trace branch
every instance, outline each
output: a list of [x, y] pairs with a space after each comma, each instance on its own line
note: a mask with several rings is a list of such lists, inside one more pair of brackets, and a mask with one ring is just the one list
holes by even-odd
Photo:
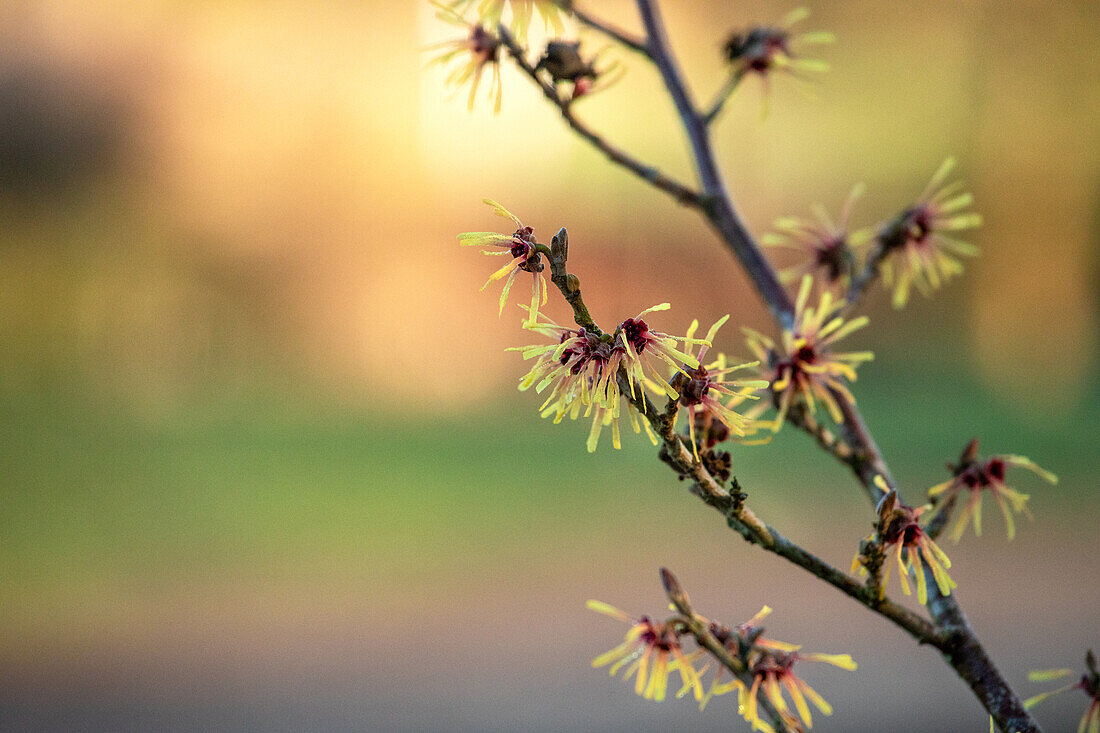
[[504, 26], [499, 26], [498, 31], [501, 39], [519, 68], [540, 88], [546, 98], [558, 108], [561, 115], [570, 128], [588, 142], [603, 153], [614, 163], [625, 168], [657, 188], [669, 194], [680, 203], [702, 208], [704, 202], [700, 194], [659, 171], [656, 167], [645, 164], [608, 142], [576, 117], [569, 102], [561, 98], [554, 87], [539, 76], [534, 68], [526, 59], [523, 49]]
[[708, 204], [703, 210], [711, 224], [742, 264], [776, 319], [783, 327], [792, 324], [794, 308], [792, 301], [733, 207], [715, 160], [706, 123], [694, 105], [684, 85], [678, 65], [671, 52], [666, 33], [657, 6], [650, 0], [636, 0], [646, 32], [649, 51], [674, 102], [691, 145], [694, 161]]
[[[646, 33], [649, 51], [674, 102], [691, 145], [696, 168], [709, 204], [703, 211], [744, 267], [781, 327], [789, 327], [793, 319], [793, 304], [771, 267], [735, 212], [714, 160], [706, 124], [690, 98], [671, 50], [659, 11], [652, 0], [636, 0]], [[943, 598], [934, 593], [927, 607], [936, 625], [952, 635], [950, 648], [940, 647], [948, 662], [967, 683], [1002, 730], [1020, 733], [1036, 733], [1041, 730], [985, 653], [962, 613], [954, 596]], [[897, 486], [858, 409], [839, 398], [844, 420], [841, 430], [845, 441], [863, 460], [850, 464], [871, 500], [876, 503], [882, 492], [873, 482], [875, 474], [881, 475], [890, 487]], [[873, 256], [868, 270], [855, 280], [859, 287], [853, 294], [857, 300], [876, 277], [882, 258], [891, 250], [892, 238], [904, 215], [879, 235], [880, 254]]]
[[725, 104], [739, 85], [745, 74], [741, 69], [737, 69], [729, 76], [723, 86], [716, 95], [712, 103], [708, 106], [708, 110], [702, 117], [704, 124], [711, 125], [721, 112]]
[[853, 277], [847, 293], [845, 311], [851, 311], [860, 302], [872, 284], [879, 279], [882, 263], [890, 253], [903, 246], [908, 236], [909, 218], [910, 211], [906, 211], [884, 226], [877, 235], [874, 241], [874, 248], [868, 255], [861, 271]]
[[628, 32], [622, 30], [613, 25], [599, 19], [583, 10], [577, 8], [572, 0], [555, 0], [558, 7], [570, 13], [581, 23], [599, 32], [633, 51], [649, 57], [649, 53], [644, 40]]
[[[940, 596], [933, 578], [928, 581], [932, 594], [928, 607], [935, 625], [881, 595], [875, 583], [864, 585], [785, 537], [762, 521], [744, 504], [745, 496], [735, 478], [731, 492], [700, 463], [675, 430], [678, 402], [671, 399], [660, 414], [631, 398], [625, 375], [621, 370], [618, 379], [623, 395], [642, 413], [661, 439], [661, 458], [681, 476], [692, 480], [692, 493], [725, 516], [728, 525], [746, 540], [797, 565], [903, 629], [921, 644], [931, 644], [943, 653], [948, 662], [969, 685], [1003, 729], [1027, 733], [1039, 733], [1040, 729], [1023, 708], [1015, 694], [1005, 683], [973, 633], [954, 597]], [[603, 333], [592, 320], [581, 294], [579, 278], [567, 272], [568, 238], [564, 227], [553, 239], [550, 248], [540, 244], [538, 250], [550, 258], [552, 281], [572, 307], [576, 322], [598, 333]], [[844, 417], [855, 424], [848, 439], [856, 439], [871, 458], [866, 464], [882, 463], [878, 450], [853, 406], [848, 406]]]

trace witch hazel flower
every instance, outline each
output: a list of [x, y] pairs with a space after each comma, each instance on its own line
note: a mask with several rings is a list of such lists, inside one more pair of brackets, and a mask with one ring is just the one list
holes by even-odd
[[[760, 622], [773, 612], [771, 607], [764, 605], [760, 611], [747, 621], [731, 628], [713, 621], [709, 623], [708, 630], [721, 644], [737, 658], [743, 660], [751, 655], [754, 648], [761, 648], [789, 652], [798, 650], [801, 646], [764, 638]], [[735, 678], [723, 683], [722, 678], [726, 671], [724, 666], [717, 664], [717, 670], [706, 693], [700, 701], [700, 710], [704, 709], [712, 698], [737, 690], [741, 699], [748, 689], [741, 680]], [[700, 678], [709, 669], [714, 661], [710, 659], [699, 671]], [[686, 692], [685, 688], [678, 693], [681, 697]]]
[[468, 84], [470, 88], [467, 102], [469, 111], [473, 110], [480, 82], [486, 67], [491, 69], [491, 79], [489, 95], [493, 102], [494, 115], [500, 112], [502, 101], [502, 87], [500, 73], [500, 54], [501, 40], [482, 24], [468, 22], [456, 8], [457, 3], [448, 6], [438, 2], [432, 2], [438, 9], [437, 16], [446, 22], [466, 29], [468, 34], [466, 38], [443, 42], [427, 49], [440, 48], [444, 50], [429, 61], [429, 65], [454, 65], [444, 84], [460, 89]]
[[645, 402], [644, 392], [636, 393], [634, 384], [650, 382], [657, 385], [670, 399], [677, 399], [680, 395], [662, 375], [662, 371], [668, 367], [687, 376], [685, 369], [698, 367], [699, 362], [696, 357], [678, 347], [681, 342], [688, 348], [693, 344], [705, 344], [709, 346], [709, 341], [693, 339], [689, 336], [674, 336], [651, 329], [644, 316], [654, 312], [665, 311], [671, 307], [669, 303], [662, 303], [644, 310], [634, 317], [626, 319], [617, 328], [615, 334], [615, 349], [623, 349], [627, 377], [632, 396]]
[[1024, 468], [1031, 471], [1050, 484], [1056, 484], [1058, 480], [1056, 475], [1042, 468], [1024, 456], [1012, 455], [995, 455], [980, 459], [977, 454], [978, 443], [975, 438], [964, 450], [958, 465], [948, 464], [948, 468], [954, 474], [952, 478], [929, 489], [928, 496], [937, 502], [935, 514], [965, 496], [966, 500], [960, 511], [951, 535], [954, 542], [958, 542], [972, 518], [975, 536], [981, 536], [981, 520], [982, 498], [985, 493], [991, 494], [1004, 516], [1008, 539], [1013, 539], [1015, 532], [1014, 514], [1022, 514], [1031, 520], [1032, 516], [1027, 504], [1030, 497], [1008, 486], [1005, 482], [1006, 469], [1010, 467]]
[[744, 328], [750, 350], [767, 368], [766, 372], [777, 413], [770, 427], [775, 433], [781, 428], [792, 405], [803, 404], [814, 415], [818, 401], [824, 405], [835, 422], [841, 423], [843, 419], [838, 399], [854, 405], [855, 399], [845, 384], [856, 380], [856, 367], [875, 358], [870, 351], [835, 353], [830, 348], [837, 342], [853, 332], [866, 326], [869, 320], [865, 315], [848, 321], [838, 313], [846, 306], [844, 300], [835, 300], [829, 290], [822, 293], [817, 307], [807, 305], [813, 278], [804, 275], [796, 300], [792, 327], [784, 330], [779, 344], [757, 332]]
[[[773, 651], [766, 649], [757, 649], [750, 658], [749, 670], [753, 675], [753, 684], [747, 691], [739, 688], [739, 709], [745, 720], [751, 724], [754, 730], [773, 733], [774, 728], [759, 716], [759, 695], [761, 691], [790, 729], [801, 730], [800, 720], [807, 728], [812, 727], [812, 717], [807, 699], [824, 715], [831, 715], [834, 709], [821, 695], [795, 672], [795, 665], [799, 662], [824, 662], [849, 671], [857, 670], [857, 665], [849, 654], [833, 654]], [[784, 693], [791, 699], [790, 705], [785, 699]], [[792, 704], [797, 717], [791, 709]]]
[[[1094, 653], [1090, 649], [1086, 655], [1086, 672], [1081, 675], [1078, 681], [1050, 691], [1038, 694], [1024, 701], [1024, 706], [1029, 709], [1048, 698], [1075, 689], [1083, 691], [1089, 697], [1089, 704], [1079, 723], [1077, 733], [1100, 733], [1100, 673]], [[1037, 670], [1029, 673], [1029, 681], [1049, 681], [1074, 676], [1075, 672], [1070, 669], [1053, 669], [1051, 670]]]
[[458, 235], [460, 245], [497, 247], [497, 251], [483, 250], [483, 254], [494, 256], [510, 256], [508, 263], [492, 274], [480, 290], [485, 290], [493, 281], [505, 279], [500, 297], [498, 315], [502, 313], [510, 291], [520, 271], [532, 274], [532, 294], [527, 323], [533, 323], [537, 317], [539, 307], [546, 304], [548, 297], [547, 284], [543, 272], [545, 265], [537, 248], [537, 242], [533, 234], [533, 228], [524, 225], [516, 216], [492, 199], [483, 199], [484, 203], [490, 206], [497, 215], [511, 220], [517, 227], [511, 235], [492, 232], [467, 232]]
[[781, 73], [802, 79], [804, 72], [816, 73], [828, 71], [829, 65], [824, 61], [804, 56], [807, 46], [835, 43], [835, 34], [821, 31], [796, 33], [791, 28], [809, 16], [809, 10], [803, 7], [792, 10], [775, 26], [758, 26], [732, 34], [725, 43], [724, 52], [727, 62], [730, 66], [734, 83], [745, 75], [754, 74], [760, 77], [767, 91], [772, 73]]
[[673, 620], [663, 622], [653, 621], [647, 615], [636, 619], [624, 612], [603, 602], [591, 600], [586, 604], [589, 609], [630, 625], [623, 642], [609, 651], [596, 657], [591, 664], [594, 669], [610, 665], [609, 673], [613, 676], [625, 666], [622, 680], [627, 681], [631, 676], [635, 676], [634, 692], [648, 700], [660, 701], [665, 700], [670, 673], [677, 672], [685, 686], [696, 690], [698, 697], [702, 695], [701, 683], [691, 661], [692, 657], [685, 654], [679, 641], [681, 630]]
[[[737, 679], [721, 683], [721, 667], [700, 704], [702, 709], [714, 697], [738, 691], [739, 711], [754, 730], [772, 732], [774, 727], [760, 716], [759, 695], [763, 694], [791, 730], [801, 730], [812, 726], [812, 719], [807, 699], [826, 715], [832, 715], [832, 707], [807, 683], [793, 671], [797, 662], [824, 662], [853, 672], [858, 666], [849, 654], [808, 653], [801, 651], [801, 646], [764, 637], [761, 623], [773, 610], [765, 605], [755, 616], [731, 629], [711, 622], [710, 631], [736, 658], [741, 659], [754, 678], [750, 687]], [[785, 698], [784, 692], [791, 699], [789, 704]]]
[[698, 461], [700, 436], [705, 447], [709, 448], [733, 435], [743, 437], [756, 431], [754, 420], [735, 411], [733, 407], [748, 399], [759, 399], [753, 392], [769, 385], [768, 380], [731, 378], [733, 372], [760, 366], [758, 361], [727, 365], [725, 354], [719, 353], [713, 362], [704, 364], [709, 349], [719, 329], [729, 318], [728, 313], [713, 324], [700, 344], [697, 353], [691, 354], [694, 334], [699, 325], [697, 320], [693, 321], [686, 335], [687, 351], [698, 363], [694, 368], [686, 365], [685, 380], [680, 383], [679, 404], [687, 410], [689, 432], [695, 456]]
[[834, 220], [825, 208], [819, 204], [812, 206], [815, 219], [790, 217], [778, 218], [773, 225], [775, 232], [766, 234], [760, 240], [765, 247], [791, 249], [806, 257], [801, 263], [781, 271], [780, 276], [783, 283], [798, 281], [805, 275], [811, 275], [826, 284], [838, 284], [842, 288], [847, 288], [855, 263], [854, 252], [872, 239], [871, 229], [850, 231], [850, 218], [854, 204], [863, 195], [865, 188], [861, 183], [852, 189], [843, 206], [838, 219]]
[[[904, 595], [912, 595], [908, 577], [911, 571], [916, 579], [918, 601], [923, 605], [927, 603], [928, 592], [924, 566], [932, 573], [936, 585], [943, 596], [948, 596], [957, 585], [947, 572], [951, 565], [950, 559], [936, 544], [921, 525], [920, 516], [931, 507], [927, 505], [916, 508], [909, 507], [901, 503], [896, 491], [890, 490], [881, 476], [875, 476], [875, 484], [886, 492], [876, 510], [879, 518], [876, 532], [867, 538], [867, 542], [878, 540], [886, 557], [881, 587], [887, 586], [893, 564], [897, 565]], [[852, 570], [866, 576], [865, 559], [860, 553], [853, 559]]]
[[[622, 412], [622, 397], [616, 376], [626, 354], [625, 348], [615, 347], [609, 337], [598, 335], [582, 327], [574, 328], [560, 326], [541, 314], [534, 322], [528, 322], [524, 327], [551, 339], [551, 344], [539, 344], [508, 349], [520, 352], [525, 360], [535, 359], [535, 364], [520, 381], [519, 390], [524, 391], [533, 387], [539, 395], [549, 388], [549, 394], [539, 409], [543, 418], [552, 417], [556, 425], [568, 415], [573, 421], [582, 415], [593, 418], [587, 445], [589, 452], [594, 452], [604, 427], [611, 427], [613, 444], [616, 449], [621, 447], [619, 422]], [[635, 433], [645, 430], [654, 444], [658, 441], [645, 421], [640, 419], [628, 404], [626, 411]]]
[[978, 213], [963, 211], [973, 204], [973, 194], [962, 190], [963, 182], [944, 183], [956, 165], [955, 158], [948, 157], [936, 172], [916, 203], [883, 228], [878, 237], [887, 254], [880, 267], [886, 289], [893, 291], [892, 302], [895, 308], [903, 307], [908, 300], [911, 289], [915, 288], [927, 297], [953, 277], [962, 273], [964, 267], [958, 257], [973, 257], [979, 253], [974, 245], [956, 238], [956, 233], [977, 228], [983, 223]]

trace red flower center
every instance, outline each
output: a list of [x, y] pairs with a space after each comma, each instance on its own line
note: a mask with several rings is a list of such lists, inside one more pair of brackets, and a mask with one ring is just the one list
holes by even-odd
[[647, 324], [644, 320], [629, 318], [620, 324], [620, 334], [624, 341], [629, 343], [635, 352], [640, 355], [644, 351], [649, 339], [649, 329]]

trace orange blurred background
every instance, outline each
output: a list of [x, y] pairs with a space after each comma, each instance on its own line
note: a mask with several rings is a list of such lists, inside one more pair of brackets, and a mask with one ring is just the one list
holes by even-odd
[[[553, 108], [506, 63], [502, 114], [450, 93], [421, 48], [457, 36], [426, 3], [76, 2], [12, 1], [0, 6], [0, 624], [0, 729], [726, 729], [736, 710], [716, 702], [701, 716], [685, 701], [652, 706], [587, 664], [623, 631], [582, 607], [591, 596], [640, 613], [661, 610], [657, 566], [673, 566], [703, 612], [737, 623], [769, 603], [776, 634], [824, 651], [851, 651], [862, 665], [856, 675], [823, 670], [808, 678], [838, 709], [819, 729], [984, 730], [985, 714], [939, 659], [822, 585], [741, 543], [670, 477], [644, 440], [588, 457], [583, 426], [538, 421], [533, 396], [512, 389], [522, 367], [505, 347], [527, 342], [517, 317], [497, 319], [495, 290], [477, 293], [493, 262], [455, 244], [455, 233], [503, 226], [479, 200], [492, 195], [547, 238], [564, 224], [595, 320], [611, 324], [663, 300], [674, 304], [658, 326], [673, 333], [730, 312], [734, 323], [771, 332], [766, 313], [743, 274], [696, 215], [609, 163], [566, 130]], [[872, 323], [859, 340], [878, 354], [856, 387], [861, 406], [910, 497], [943, 478], [943, 466], [976, 434], [989, 452], [1024, 453], [1063, 478], [1054, 489], [1018, 476], [1037, 516], [1009, 546], [990, 512], [988, 536], [950, 548], [960, 596], [978, 632], [1023, 696], [1038, 692], [1027, 669], [1077, 665], [1097, 637], [1100, 392], [1097, 388], [1100, 179], [1100, 11], [1096, 2], [1017, 2], [820, 3], [805, 26], [835, 31], [840, 42], [822, 51], [833, 70], [810, 86], [776, 81], [765, 121], [758, 84], [737, 91], [714, 137], [735, 200], [754, 234], [820, 200], [834, 212], [854, 182], [869, 186], [854, 223], [869, 226], [909, 203], [945, 156], [956, 155], [986, 223], [973, 239], [984, 252], [955, 284], [896, 313], [879, 289], [867, 301]], [[771, 447], [735, 450], [735, 469], [762, 516], [843, 566], [872, 519], [847, 476], [797, 435], [782, 435]], [[654, 71], [624, 52], [629, 74], [613, 89], [578, 104], [581, 116], [618, 144], [687, 182], [693, 179], [678, 121]], [[720, 46], [728, 30], [779, 18], [791, 4], [664, 2], [673, 42], [698, 97], [722, 84]], [[1079, 718], [1084, 698], [1046, 702], [1038, 715], [1054, 731]], [[631, 2], [587, 4], [627, 28], [638, 29]], [[743, 350], [728, 327], [726, 351]]]

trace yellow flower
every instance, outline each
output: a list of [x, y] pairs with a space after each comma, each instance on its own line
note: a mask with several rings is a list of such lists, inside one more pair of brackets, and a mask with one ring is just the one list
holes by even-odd
[[675, 399], [680, 396], [661, 375], [664, 367], [671, 367], [673, 371], [687, 374], [683, 367], [693, 368], [699, 365], [697, 358], [678, 348], [679, 342], [685, 342], [685, 348], [694, 343], [709, 345], [709, 341], [674, 336], [651, 329], [642, 317], [654, 312], [665, 311], [671, 307], [669, 303], [662, 303], [644, 310], [637, 315], [622, 322], [615, 331], [615, 348], [624, 352], [626, 372], [633, 396], [645, 402], [645, 395], [635, 393], [635, 383], [653, 383], [670, 398]]
[[837, 313], [846, 305], [843, 301], [836, 301], [828, 290], [823, 293], [816, 308], [807, 305], [812, 279], [804, 276], [797, 298], [793, 327], [784, 331], [779, 345], [769, 338], [746, 328], [748, 346], [759, 360], [768, 366], [770, 387], [777, 410], [771, 429], [776, 432], [781, 428], [792, 404], [803, 403], [812, 414], [820, 400], [836, 423], [844, 421], [837, 400], [841, 399], [853, 404], [855, 400], [845, 383], [856, 380], [856, 368], [862, 363], [874, 359], [870, 351], [835, 353], [829, 349], [833, 344], [853, 332], [867, 325], [869, 319], [864, 315], [848, 321]]
[[[876, 534], [887, 557], [882, 582], [883, 588], [887, 585], [893, 564], [897, 564], [904, 594], [911, 595], [908, 576], [911, 571], [916, 579], [918, 601], [923, 605], [927, 603], [927, 583], [922, 565], [929, 569], [941, 594], [947, 597], [957, 585], [947, 572], [951, 565], [950, 559], [936, 544], [920, 525], [920, 517], [930, 506], [923, 506], [915, 509], [901, 504], [895, 491], [888, 491], [878, 505], [879, 526]], [[853, 561], [852, 570], [866, 576], [867, 570], [862, 564], [863, 558], [858, 553]], [[876, 476], [876, 484], [885, 490], [887, 487], [881, 476]], [[871, 540], [875, 538], [874, 534], [866, 539]]]
[[[813, 725], [807, 698], [824, 714], [830, 715], [833, 709], [816, 691], [794, 673], [793, 668], [798, 661], [816, 661], [828, 663], [850, 671], [858, 667], [849, 654], [804, 653], [798, 645], [765, 638], [760, 624], [773, 610], [765, 605], [756, 615], [733, 629], [711, 622], [708, 628], [719, 642], [736, 657], [742, 661], [753, 676], [751, 687], [736, 679], [726, 682], [720, 681], [724, 670], [720, 666], [707, 692], [700, 701], [701, 710], [714, 697], [737, 691], [740, 712], [753, 729], [770, 733], [775, 729], [760, 716], [758, 695], [761, 691], [791, 730], [802, 730], [802, 722], [807, 728]], [[797, 717], [783, 695], [784, 691], [791, 698]], [[701, 677], [707, 667], [699, 671]]]
[[892, 302], [895, 308], [906, 305], [911, 288], [915, 288], [927, 297], [936, 289], [964, 270], [959, 256], [973, 257], [979, 253], [974, 245], [955, 238], [955, 233], [980, 227], [982, 221], [981, 216], [973, 212], [964, 212], [973, 202], [972, 194], [961, 191], [962, 183], [958, 181], [942, 185], [957, 163], [954, 158], [947, 158], [936, 172], [916, 203], [883, 229], [878, 236], [882, 245], [890, 250], [881, 266], [884, 286], [893, 290]]
[[697, 354], [691, 354], [698, 322], [693, 320], [685, 338], [688, 354], [693, 356], [697, 365], [684, 372], [687, 378], [680, 386], [679, 403], [688, 411], [688, 427], [696, 458], [699, 458], [699, 435], [707, 449], [724, 440], [731, 434], [742, 437], [755, 432], [756, 426], [753, 420], [735, 411], [733, 407], [748, 399], [758, 399], [754, 392], [770, 385], [766, 379], [730, 379], [731, 372], [759, 366], [758, 361], [727, 365], [725, 354], [720, 353], [709, 365], [702, 363], [719, 329], [729, 319], [728, 314], [714, 323], [701, 343]]
[[[1028, 709], [1050, 697], [1074, 689], [1081, 689], [1089, 698], [1089, 704], [1079, 723], [1078, 733], [1100, 733], [1100, 671], [1097, 667], [1097, 661], [1091, 649], [1086, 655], [1086, 672], [1080, 676], [1078, 681], [1054, 690], [1036, 695], [1026, 700], [1023, 705]], [[1029, 673], [1029, 679], [1033, 681], [1047, 681], [1074, 676], [1074, 671], [1070, 669], [1035, 670]]]
[[[797, 730], [802, 729], [798, 719], [808, 728], [812, 726], [812, 718], [807, 699], [824, 715], [831, 715], [833, 710], [830, 704], [815, 690], [794, 672], [794, 664], [800, 661], [824, 662], [849, 671], [854, 671], [858, 667], [849, 654], [832, 654], [773, 651], [759, 648], [754, 650], [750, 658], [749, 668], [754, 677], [752, 685], [747, 691], [743, 686], [739, 688], [739, 709], [743, 717], [756, 730], [772, 733], [773, 727], [762, 719], [759, 714], [758, 695], [761, 691], [790, 728]], [[789, 696], [797, 717], [784, 697], [784, 691]]]
[[532, 298], [526, 323], [532, 323], [537, 319], [539, 306], [547, 303], [547, 284], [542, 273], [545, 267], [540, 254], [537, 250], [532, 228], [523, 225], [521, 221], [498, 203], [490, 199], [484, 199], [484, 203], [492, 207], [497, 215], [510, 219], [517, 227], [514, 233], [508, 234], [489, 232], [468, 232], [457, 235], [462, 246], [484, 246], [497, 247], [499, 251], [483, 250], [483, 254], [494, 256], [510, 255], [512, 260], [492, 274], [480, 290], [483, 290], [496, 280], [505, 279], [499, 302], [499, 314], [501, 314], [513, 283], [521, 270], [533, 274]]
[[673, 622], [653, 622], [646, 616], [636, 619], [622, 611], [600, 601], [591, 600], [586, 603], [589, 609], [630, 624], [623, 642], [611, 650], [595, 658], [591, 664], [595, 668], [611, 665], [609, 671], [612, 676], [625, 666], [624, 681], [636, 674], [634, 692], [648, 700], [661, 701], [666, 697], [669, 674], [677, 672], [685, 686], [695, 690], [697, 697], [702, 697], [701, 683], [688, 655], [684, 654], [679, 641], [680, 631]]
[[937, 513], [962, 494], [967, 493], [966, 503], [961, 509], [951, 535], [953, 541], [958, 542], [972, 517], [975, 534], [981, 536], [981, 506], [983, 491], [992, 494], [1005, 519], [1008, 538], [1013, 539], [1015, 532], [1014, 513], [1022, 514], [1031, 520], [1031, 514], [1027, 506], [1028, 496], [1006, 485], [1004, 481], [1007, 467], [1020, 467], [1032, 471], [1051, 484], [1057, 483], [1057, 476], [1043, 469], [1025, 457], [1014, 455], [994, 455], [981, 460], [977, 459], [977, 444], [975, 440], [968, 448], [958, 466], [950, 466], [954, 474], [952, 478], [929, 489], [928, 494], [930, 498], [938, 501], [936, 508]]
[[[619, 421], [622, 413], [622, 401], [617, 378], [619, 366], [623, 364], [627, 353], [624, 348], [614, 346], [610, 337], [600, 337], [582, 327], [574, 328], [562, 327], [541, 314], [536, 321], [525, 324], [525, 328], [551, 339], [551, 344], [538, 344], [508, 349], [520, 352], [525, 360], [536, 359], [535, 364], [520, 381], [519, 388], [522, 392], [533, 387], [540, 395], [549, 387], [549, 395], [539, 409], [543, 417], [553, 417], [555, 425], [568, 415], [573, 421], [582, 415], [593, 418], [587, 445], [588, 452], [595, 452], [603, 428], [610, 426], [614, 448], [619, 449], [621, 445]], [[645, 421], [640, 419], [628, 404], [626, 410], [635, 434], [644, 428], [655, 446], [658, 440]]]
[[849, 232], [849, 222], [853, 205], [863, 194], [865, 187], [861, 184], [853, 188], [843, 206], [838, 220], [834, 221], [822, 205], [814, 205], [813, 209], [816, 219], [808, 219], [789, 217], [778, 219], [774, 222], [775, 233], [764, 234], [762, 244], [767, 247], [792, 249], [809, 256], [801, 263], [781, 271], [781, 278], [784, 283], [796, 281], [805, 275], [820, 276], [824, 282], [839, 284], [842, 289], [847, 288], [854, 265], [854, 249], [864, 245], [873, 237], [870, 229], [864, 229], [854, 232]]
[[756, 73], [766, 80], [769, 73], [777, 71], [797, 75], [802, 72], [825, 72], [830, 66], [824, 61], [802, 57], [802, 46], [835, 43], [835, 35], [827, 32], [807, 32], [792, 34], [791, 27], [809, 16], [809, 10], [803, 7], [792, 10], [775, 26], [759, 26], [732, 35], [725, 44], [726, 59], [734, 68], [736, 73]]
[[489, 93], [492, 100], [494, 113], [500, 113], [502, 98], [502, 89], [500, 73], [500, 39], [479, 23], [469, 23], [453, 7], [433, 2], [439, 9], [438, 18], [468, 30], [467, 38], [444, 42], [428, 49], [439, 48], [445, 49], [429, 61], [429, 65], [447, 65], [457, 60], [446, 79], [446, 84], [457, 89], [469, 83], [468, 109], [473, 110], [476, 96], [485, 67], [490, 66], [492, 76]]

